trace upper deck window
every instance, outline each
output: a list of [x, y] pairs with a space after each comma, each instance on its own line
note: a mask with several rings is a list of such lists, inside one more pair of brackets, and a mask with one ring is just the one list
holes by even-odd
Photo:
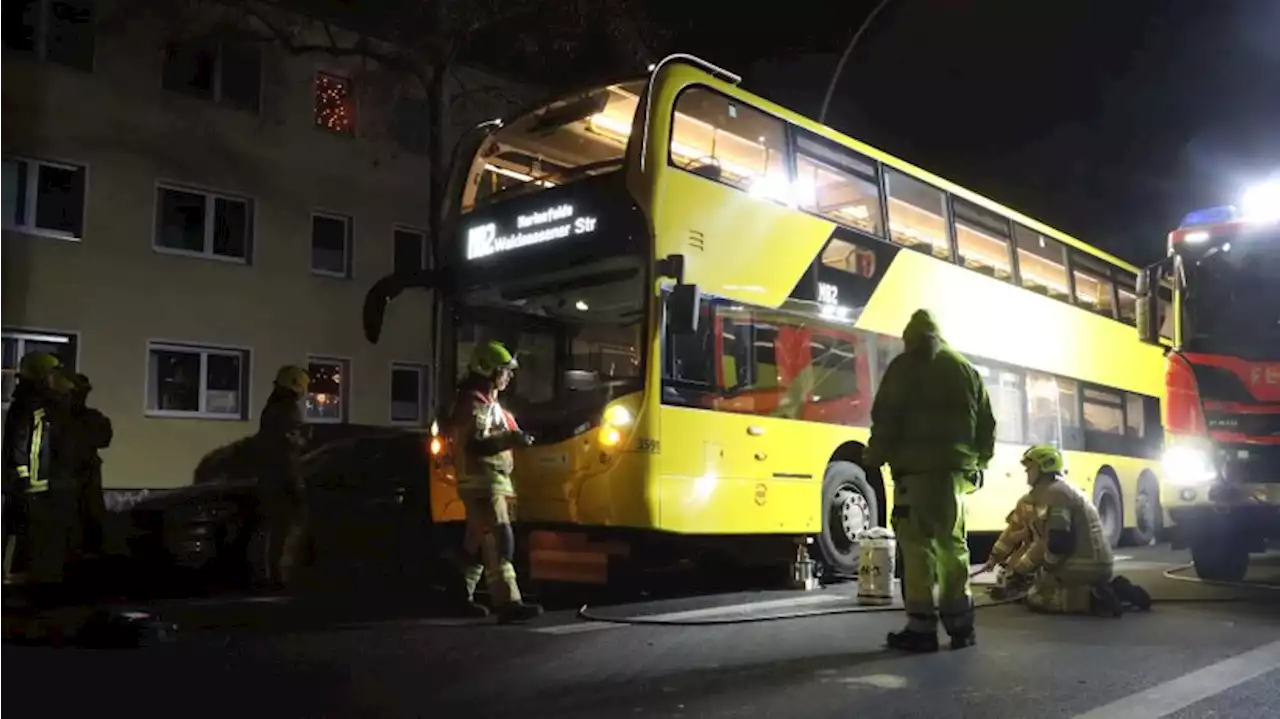
[[622, 166], [644, 80], [607, 87], [552, 103], [517, 119], [495, 134], [482, 146], [471, 168], [462, 203], [464, 211], [470, 210], [477, 202], [504, 193], [521, 194], [559, 185], [589, 176], [615, 171]]
[[801, 208], [847, 226], [875, 235], [882, 235], [881, 213], [875, 163], [849, 150], [804, 133], [796, 137], [797, 195], [798, 204]]
[[1073, 253], [1072, 261], [1075, 286], [1075, 299], [1079, 306], [1107, 317], [1116, 317], [1115, 309], [1114, 284], [1110, 278], [1110, 265], [1092, 257], [1087, 256], [1082, 253]]
[[708, 89], [695, 87], [684, 90], [677, 99], [672, 126], [669, 160], [671, 164], [686, 171], [772, 199], [787, 200], [791, 186], [786, 167], [786, 140], [785, 125], [781, 120]]
[[960, 263], [967, 268], [1007, 281], [1013, 278], [1010, 250], [1010, 236], [1009, 221], [1000, 215], [963, 200], [956, 199], [954, 203], [957, 244]]
[[944, 192], [891, 168], [885, 168], [885, 181], [888, 198], [890, 239], [895, 243], [944, 259], [950, 259], [951, 253], [946, 224], [946, 208]]
[[1015, 224], [1015, 236], [1021, 285], [1025, 288], [1064, 301], [1070, 301], [1070, 294], [1066, 255], [1066, 250], [1063, 244], [1021, 225]]

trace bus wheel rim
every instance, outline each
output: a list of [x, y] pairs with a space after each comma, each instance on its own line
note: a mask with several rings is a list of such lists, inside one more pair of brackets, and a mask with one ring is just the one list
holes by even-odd
[[867, 518], [870, 512], [870, 508], [862, 494], [851, 486], [842, 486], [836, 493], [835, 504], [840, 518], [841, 528], [845, 539], [851, 548], [856, 546], [857, 535], [867, 527]]

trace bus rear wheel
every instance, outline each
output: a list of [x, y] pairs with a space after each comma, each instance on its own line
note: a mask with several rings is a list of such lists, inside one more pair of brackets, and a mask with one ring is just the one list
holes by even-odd
[[1123, 512], [1118, 484], [1113, 476], [1104, 471], [1096, 476], [1093, 497], [1093, 501], [1101, 519], [1104, 535], [1110, 547], [1115, 548], [1119, 546], [1123, 530]]
[[880, 517], [877, 497], [866, 477], [865, 471], [859, 465], [845, 461], [836, 461], [829, 464], [824, 475], [822, 490], [822, 529], [817, 541], [824, 575], [842, 578], [856, 578], [859, 565], [859, 546], [857, 535], [864, 530], [877, 526]]

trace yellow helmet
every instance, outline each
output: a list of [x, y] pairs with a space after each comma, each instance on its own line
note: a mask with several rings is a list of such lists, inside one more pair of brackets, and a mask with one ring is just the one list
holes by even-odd
[[77, 384], [74, 377], [59, 369], [52, 372], [52, 378], [51, 387], [54, 393], [61, 395], [67, 395], [77, 388]]
[[519, 365], [511, 352], [500, 342], [492, 341], [485, 343], [477, 344], [473, 349], [468, 364], [469, 372], [485, 377], [493, 377], [500, 369], [516, 369]]
[[274, 382], [275, 386], [287, 389], [301, 396], [305, 395], [308, 391], [310, 380], [308, 372], [300, 366], [294, 365], [286, 365], [279, 368]]
[[1024, 454], [1021, 460], [1023, 464], [1038, 467], [1042, 473], [1051, 474], [1059, 474], [1063, 471], [1065, 466], [1064, 459], [1061, 453], [1055, 446], [1045, 444], [1031, 446]]
[[41, 351], [31, 351], [24, 355], [20, 361], [19, 370], [19, 377], [31, 381], [38, 381], [47, 377], [61, 366], [61, 362], [56, 355]]

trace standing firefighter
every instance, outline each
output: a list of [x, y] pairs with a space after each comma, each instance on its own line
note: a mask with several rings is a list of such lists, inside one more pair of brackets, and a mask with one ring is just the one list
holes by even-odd
[[301, 554], [306, 521], [305, 488], [301, 468], [301, 456], [305, 441], [301, 401], [306, 396], [310, 381], [308, 373], [302, 367], [287, 365], [278, 369], [273, 391], [262, 411], [257, 439], [259, 517], [266, 532], [265, 557], [261, 565], [263, 572], [256, 579], [278, 589], [292, 581]]
[[1010, 570], [1006, 588], [1011, 595], [1030, 588], [1026, 598], [1027, 606], [1037, 612], [1118, 615], [1125, 602], [1143, 610], [1150, 606], [1150, 595], [1123, 577], [1113, 577], [1113, 553], [1104, 535], [1102, 522], [1096, 509], [1086, 496], [1063, 478], [1064, 462], [1060, 452], [1051, 445], [1036, 445], [1026, 451], [1022, 459], [1030, 490], [1019, 502], [987, 563], [988, 570], [1002, 564]]
[[23, 558], [32, 595], [37, 604], [56, 603], [80, 532], [74, 463], [69, 461], [72, 453], [69, 434], [67, 400], [72, 384], [54, 355], [33, 351], [22, 358], [19, 370], [19, 382], [5, 419], [4, 434], [4, 492], [6, 541], [4, 562], [6, 574], [12, 570], [16, 555]]
[[70, 398], [70, 419], [77, 449], [76, 456], [77, 497], [78, 509], [83, 525], [83, 537], [82, 552], [88, 556], [101, 556], [106, 550], [104, 522], [106, 514], [102, 482], [102, 460], [99, 452], [109, 446], [114, 435], [110, 420], [99, 410], [87, 406], [87, 398], [93, 387], [85, 374], [76, 374], [73, 379], [74, 386]]
[[537, 605], [522, 602], [514, 565], [514, 536], [511, 524], [511, 507], [515, 494], [511, 478], [514, 462], [512, 449], [530, 445], [533, 438], [519, 429], [513, 416], [498, 404], [498, 395], [508, 387], [517, 363], [511, 353], [499, 342], [477, 344], [469, 360], [467, 377], [460, 385], [452, 417], [451, 433], [458, 467], [459, 494], [466, 511], [466, 533], [462, 550], [464, 591], [463, 611], [476, 616], [487, 616], [488, 610], [474, 601], [474, 592], [482, 576], [486, 577], [493, 605], [501, 622], [525, 621], [539, 615], [542, 609]]
[[[937, 626], [939, 610], [953, 650], [975, 644], [963, 497], [981, 484], [981, 474], [994, 453], [995, 423], [988, 395], [976, 368], [943, 341], [936, 323], [926, 310], [915, 311], [903, 333], [905, 351], [890, 363], [872, 407], [872, 432], [865, 455], [868, 469], [889, 463], [894, 480], [893, 527], [899, 539], [904, 568], [903, 588], [908, 619], [905, 630], [888, 634], [887, 645], [892, 648], [914, 652], [938, 650]], [[934, 581], [938, 584], [939, 604], [934, 601]]]

